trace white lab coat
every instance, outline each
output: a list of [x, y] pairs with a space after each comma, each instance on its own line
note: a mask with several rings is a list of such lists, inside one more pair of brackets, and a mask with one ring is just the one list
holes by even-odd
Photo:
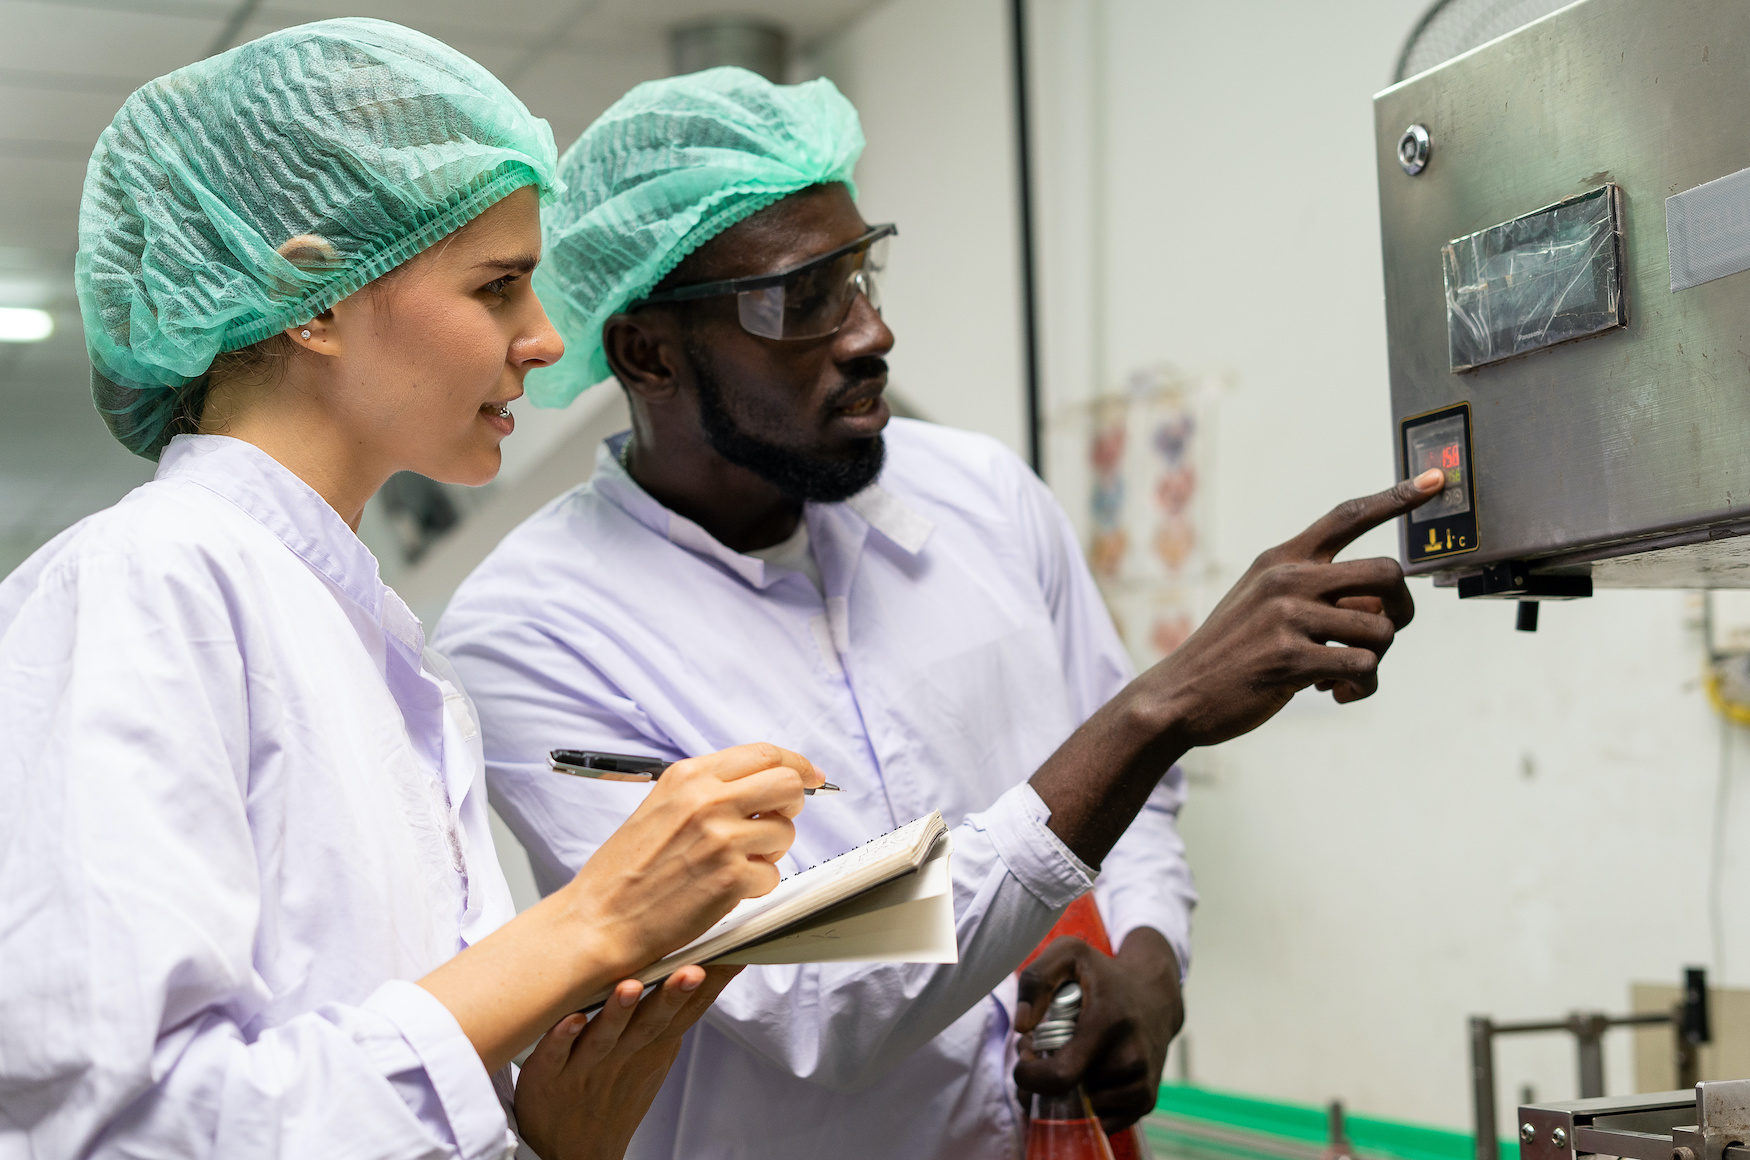
[[253, 445], [221, 436], [179, 436], [164, 453], [156, 479], [47, 544], [0, 587], [0, 1157], [145, 1156], [233, 1160], [505, 1156], [514, 1146], [503, 1104], [509, 1076], [490, 1077], [449, 1012], [413, 981], [500, 925], [513, 911], [488, 830], [478, 733], [465, 697], [425, 651], [419, 623], [378, 577], [374, 558], [320, 495]]

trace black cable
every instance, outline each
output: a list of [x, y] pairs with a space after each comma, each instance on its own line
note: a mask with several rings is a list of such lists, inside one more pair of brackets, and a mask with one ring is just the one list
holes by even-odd
[[1042, 428], [1038, 352], [1032, 184], [1029, 79], [1025, 0], [1011, 0], [1011, 14], [1017, 165], [1018, 209], [1020, 238], [1019, 253], [1023, 326], [1023, 367], [1026, 388], [1028, 461], [1036, 474], [1042, 474]]

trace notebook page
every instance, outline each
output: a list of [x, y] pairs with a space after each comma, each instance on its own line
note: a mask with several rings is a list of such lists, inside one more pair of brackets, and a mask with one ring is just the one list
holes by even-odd
[[669, 957], [683, 956], [694, 948], [732, 929], [737, 928], [803, 895], [823, 881], [848, 876], [863, 868], [913, 848], [923, 832], [932, 822], [933, 815], [920, 818], [897, 829], [876, 837], [842, 854], [785, 878], [768, 895], [743, 900], [713, 927]]

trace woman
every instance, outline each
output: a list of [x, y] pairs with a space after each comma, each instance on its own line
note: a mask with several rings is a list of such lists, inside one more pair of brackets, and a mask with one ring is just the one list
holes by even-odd
[[637, 983], [622, 982], [597, 1021], [570, 1015], [586, 997], [698, 934], [741, 898], [771, 889], [805, 787], [821, 780], [805, 758], [769, 747], [747, 746], [674, 766], [622, 832], [563, 889], [514, 919], [488, 831], [478, 734], [469, 704], [354, 534], [367, 498], [398, 469], [469, 484], [492, 478], [524, 373], [559, 358], [562, 347], [527, 284], [540, 252], [539, 204], [556, 186], [551, 133], [483, 69], [432, 39], [383, 22], [339, 19], [277, 33], [171, 74], [135, 92], [97, 143], [82, 200], [77, 278], [99, 408], [124, 445], [160, 462], [155, 480], [55, 539], [0, 588], [0, 1153], [37, 1156], [480, 1157], [509, 1152], [510, 1058], [551, 1026], [517, 1083], [513, 1111], [522, 1136], [542, 1157], [618, 1155], [673, 1055], [674, 1040], [727, 979], [688, 967], [641, 1005]]

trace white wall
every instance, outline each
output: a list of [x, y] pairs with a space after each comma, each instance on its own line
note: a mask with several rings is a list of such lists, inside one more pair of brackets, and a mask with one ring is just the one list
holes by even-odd
[[1025, 455], [1025, 409], [1021, 383], [1017, 240], [1007, 46], [996, 0], [891, 0], [821, 46], [803, 62], [803, 73], [830, 76], [858, 106], [868, 146], [856, 173], [861, 211], [869, 222], [895, 221], [901, 226], [883, 288], [884, 316], [896, 334], [889, 385], [902, 401], [937, 421], [987, 432]]
[[[1741, 748], [1704, 705], [1695, 597], [1680, 593], [1606, 593], [1586, 603], [1547, 607], [1538, 635], [1515, 634], [1509, 605], [1470, 605], [1416, 582], [1420, 618], [1391, 653], [1377, 698], [1345, 709], [1305, 696], [1267, 728], [1226, 748], [1183, 819], [1204, 894], [1190, 994], [1194, 1078], [1215, 1086], [1310, 1102], [1341, 1095], [1355, 1111], [1465, 1127], [1470, 1119], [1465, 1017], [1548, 1017], [1578, 1006], [1624, 1009], [1631, 979], [1674, 979], [1684, 962], [1705, 963], [1735, 984], [1750, 976], [1750, 921], [1721, 932], [1722, 963], [1706, 921], [1712, 816], [1718, 779], [1740, 780]], [[1424, 0], [1164, 2], [1160, 0], [1034, 0], [1049, 400], [1057, 407], [1116, 384], [1129, 369], [1165, 360], [1191, 371], [1232, 374], [1216, 447], [1217, 551], [1227, 577], [1343, 497], [1384, 487], [1392, 477], [1370, 104]], [[815, 54], [863, 111], [871, 145], [860, 172], [866, 213], [902, 223], [888, 313], [900, 335], [894, 380], [927, 415], [1022, 443], [1013, 277], [997, 252], [1013, 235], [1005, 7], [999, 0], [894, 0]], [[1575, 1094], [1571, 1044], [1559, 1039], [1504, 1041], [1498, 1052], [1504, 1127], [1523, 1081], [1549, 1099]], [[1725, 897], [1750, 884], [1750, 858], [1722, 851]], [[1608, 1053], [1611, 1091], [1633, 1089], [1626, 1038]], [[1360, 550], [1395, 552], [1389, 530]], [[1727, 825], [1749, 810], [1740, 791]]]

